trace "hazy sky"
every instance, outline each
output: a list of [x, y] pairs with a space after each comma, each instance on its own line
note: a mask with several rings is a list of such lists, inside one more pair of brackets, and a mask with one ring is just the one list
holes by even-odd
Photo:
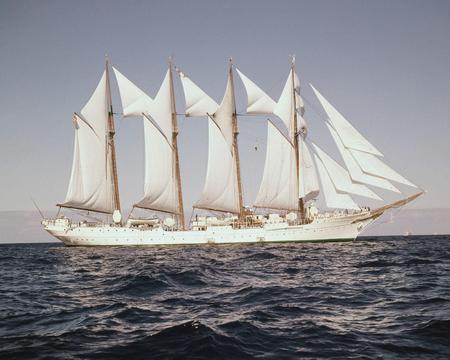
[[[103, 69], [105, 53], [118, 69], [152, 96], [156, 94], [166, 69], [168, 56], [211, 96], [220, 102], [225, 87], [227, 60], [231, 55], [236, 65], [274, 98], [278, 98], [289, 69], [289, 54], [296, 54], [298, 70], [306, 103], [306, 118], [310, 127], [310, 137], [341, 161], [323, 122], [323, 112], [308, 85], [310, 81], [384, 154], [388, 163], [409, 179], [427, 189], [429, 193], [411, 206], [419, 208], [450, 207], [450, 1], [361, 1], [194, 1], [0, 1], [0, 210], [32, 209], [31, 194], [45, 210], [64, 199], [70, 174], [73, 146], [72, 113], [82, 108], [97, 84]], [[116, 119], [119, 178], [123, 208], [127, 208], [141, 196], [143, 184], [143, 144], [142, 119]], [[202, 189], [206, 166], [207, 134], [206, 120], [200, 118], [180, 119], [179, 144], [186, 209], [196, 200]], [[240, 121], [240, 143], [245, 202], [251, 204], [258, 188], [264, 162], [266, 129], [264, 118], [242, 117]], [[238, 112], [244, 112], [245, 98], [241, 82], [236, 80]], [[180, 84], [176, 77], [177, 108], [183, 113], [184, 101]], [[113, 79], [113, 97], [115, 111], [122, 111], [116, 85]]]

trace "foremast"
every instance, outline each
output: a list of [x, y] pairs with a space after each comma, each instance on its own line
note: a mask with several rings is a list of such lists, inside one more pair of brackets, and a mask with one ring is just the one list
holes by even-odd
[[305, 219], [304, 203], [310, 199], [315, 198], [319, 192], [315, 171], [310, 152], [306, 143], [306, 124], [303, 118], [304, 108], [302, 99], [299, 93], [299, 80], [295, 72], [295, 65], [294, 58], [292, 58], [291, 67], [285, 84], [277, 103], [270, 97], [257, 85], [240, 71], [236, 69], [247, 92], [247, 115], [259, 115], [263, 114], [276, 115], [282, 122], [287, 132], [281, 130], [272, 122], [268, 119], [267, 126], [267, 137], [266, 158], [262, 182], [253, 206], [257, 208], [274, 209], [298, 213], [300, 218]]
[[[116, 156], [114, 136], [115, 138], [115, 131], [114, 116], [112, 102], [111, 90], [110, 86], [109, 67], [109, 61], [107, 58], [105, 64], [106, 86], [106, 94], [108, 113], [108, 127], [107, 131], [108, 135], [108, 145], [109, 149], [108, 153], [110, 160], [112, 175], [113, 199], [114, 207], [114, 211], [118, 211], [120, 213], [121, 210], [120, 201], [117, 165]], [[117, 221], [120, 222], [121, 220]]]
[[185, 222], [183, 201], [181, 180], [181, 176], [179, 158], [179, 154], [177, 141], [178, 133], [178, 128], [175, 97], [173, 82], [173, 78], [172, 65], [171, 59], [169, 59], [169, 67], [170, 97], [171, 107], [172, 129], [172, 145], [173, 157], [175, 160], [175, 173], [177, 186], [178, 208], [178, 217], [179, 225], [184, 231], [185, 227]]
[[[295, 72], [295, 57], [292, 57], [291, 64], [291, 73], [293, 105], [293, 118], [292, 116], [293, 125], [292, 123], [293, 132], [292, 134], [295, 153], [296, 169], [297, 180], [298, 188], [300, 188], [300, 182], [302, 181], [300, 171], [300, 157], [299, 136], [302, 136], [302, 132], [298, 126], [298, 119], [297, 112], [296, 95]], [[302, 197], [298, 197], [298, 213], [302, 222], [304, 221], [305, 217], [304, 201]]]

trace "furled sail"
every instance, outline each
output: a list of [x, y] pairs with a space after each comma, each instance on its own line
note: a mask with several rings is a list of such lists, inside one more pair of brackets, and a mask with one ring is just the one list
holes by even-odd
[[254, 205], [256, 207], [298, 211], [298, 198], [299, 192], [296, 173], [297, 169], [296, 164], [295, 148], [291, 143], [275, 126], [272, 122], [268, 121], [267, 134], [267, 144], [265, 164], [262, 181]]
[[212, 114], [218, 109], [219, 105], [210, 97], [188, 77], [181, 71], [177, 70], [181, 80], [185, 96], [186, 107], [185, 112], [185, 116], [190, 117], [200, 117], [205, 116], [208, 114]]
[[369, 174], [363, 172], [359, 165], [351, 153], [350, 150], [345, 147], [336, 131], [334, 129], [330, 124], [326, 123], [327, 126], [334, 140], [341, 155], [348, 170], [353, 181], [364, 184], [369, 185], [388, 190], [398, 193], [400, 192], [396, 187], [387, 180], [383, 178], [377, 176], [373, 176]]
[[272, 114], [276, 105], [275, 101], [270, 97], [258, 86], [251, 80], [243, 74], [240, 70], [236, 68], [236, 70], [244, 85], [247, 95], [248, 100], [247, 105], [247, 114]]
[[119, 87], [120, 95], [125, 116], [143, 116], [145, 149], [145, 168], [144, 191], [143, 198], [134, 206], [148, 209], [176, 214], [180, 214], [178, 192], [178, 184], [176, 174], [176, 163], [172, 132], [172, 113], [170, 68], [167, 72], [160, 88], [154, 100], [145, 93], [116, 69], [114, 68]]
[[144, 197], [134, 206], [139, 207], [176, 214], [179, 211], [178, 206], [178, 195], [176, 178], [175, 159], [173, 159], [174, 153], [171, 144], [166, 137], [162, 135], [160, 131], [153, 122], [144, 116], [145, 156], [145, 166]]
[[221, 211], [238, 214], [240, 211], [239, 197], [237, 179], [237, 173], [232, 151], [219, 126], [210, 118], [208, 118], [209, 148], [208, 146], [208, 161], [206, 179], [200, 200], [193, 207], [211, 210]]
[[325, 99], [321, 93], [310, 84], [314, 92], [328, 116], [331, 123], [341, 139], [344, 146], [348, 148], [365, 152], [373, 154], [379, 156], [383, 156], [383, 154], [377, 150], [374, 146], [357, 131], [341, 114]]
[[310, 150], [303, 136], [298, 135], [299, 147], [299, 198], [302, 198], [305, 203], [310, 200], [316, 198], [319, 194], [320, 190], [319, 186], [316, 172]]
[[349, 195], [345, 193], [341, 193], [337, 191], [323, 163], [315, 153], [314, 156], [322, 186], [322, 191], [327, 207], [331, 208], [342, 209], [349, 209], [360, 210], [359, 206], [355, 203]]
[[313, 147], [316, 154], [321, 161], [325, 168], [336, 189], [339, 191], [361, 196], [369, 198], [378, 200], [382, 200], [378, 195], [364, 185], [353, 182], [348, 172], [340, 165], [327, 154], [319, 147], [313, 143]]
[[114, 186], [111, 162], [109, 154], [111, 150], [108, 141], [108, 123], [109, 107], [107, 74], [105, 70], [96, 89], [88, 102], [79, 114], [75, 114], [73, 120], [75, 128], [75, 138], [73, 162], [69, 186], [65, 201], [60, 206], [87, 210], [112, 214], [115, 209], [114, 198]]

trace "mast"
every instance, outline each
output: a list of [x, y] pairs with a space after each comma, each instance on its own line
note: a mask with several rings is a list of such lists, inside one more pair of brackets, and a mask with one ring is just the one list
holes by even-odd
[[[297, 173], [296, 171], [297, 179], [297, 186], [299, 186], [301, 180], [299, 171], [300, 169], [300, 153], [298, 137], [300, 134], [298, 130], [297, 108], [296, 99], [295, 76], [295, 58], [293, 55], [291, 65], [291, 75], [293, 94], [292, 92], [294, 106], [293, 113], [294, 111], [293, 122], [294, 145], [295, 151], [296, 163]], [[305, 217], [304, 204], [303, 198], [299, 197], [298, 202], [298, 211], [300, 215], [300, 219], [303, 221]]]
[[111, 94], [109, 75], [109, 62], [106, 58], [105, 68], [106, 80], [106, 90], [108, 113], [108, 136], [109, 152], [111, 164], [112, 178], [113, 191], [114, 209], [120, 212], [121, 208], [120, 205], [120, 201], [118, 181], [115, 146], [114, 139], [115, 132], [113, 112]]
[[178, 199], [178, 216], [179, 224], [184, 231], [185, 227], [185, 223], [183, 201], [182, 194], [181, 181], [181, 177], [179, 161], [179, 157], [177, 141], [178, 131], [177, 118], [175, 102], [175, 97], [173, 85], [172, 66], [171, 59], [169, 59], [169, 67], [170, 89], [171, 108], [172, 128], [172, 145], [173, 157], [175, 160], [175, 168], [177, 185]]
[[239, 133], [237, 121], [236, 107], [234, 93], [234, 83], [232, 67], [232, 60], [230, 57], [229, 68], [229, 75], [232, 89], [233, 93], [233, 111], [232, 118], [233, 140], [233, 149], [237, 174], [238, 191], [239, 199], [239, 218], [243, 218], [245, 211], [243, 203], [243, 198], [241, 177], [240, 166], [239, 152], [238, 145], [238, 135]]

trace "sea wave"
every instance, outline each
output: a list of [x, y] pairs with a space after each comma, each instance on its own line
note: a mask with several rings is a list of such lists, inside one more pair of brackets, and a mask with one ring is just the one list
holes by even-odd
[[450, 308], [450, 237], [369, 238], [352, 243], [306, 244], [163, 247], [68, 248], [58, 245], [0, 246], [0, 260], [3, 268], [0, 274], [0, 358], [49, 359], [222, 359], [363, 358], [449, 358]]

